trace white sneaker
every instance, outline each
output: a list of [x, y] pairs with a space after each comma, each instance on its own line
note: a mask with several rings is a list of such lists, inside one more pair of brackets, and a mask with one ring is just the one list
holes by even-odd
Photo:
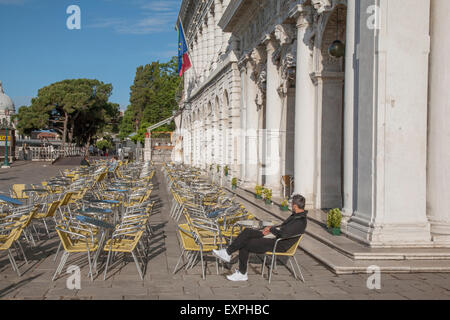
[[247, 281], [248, 279], [247, 273], [243, 274], [238, 270], [236, 270], [234, 274], [230, 275], [227, 276], [227, 279], [233, 281]]
[[231, 256], [227, 253], [226, 249], [214, 250], [213, 248], [213, 254], [220, 259], [228, 263], [231, 261]]

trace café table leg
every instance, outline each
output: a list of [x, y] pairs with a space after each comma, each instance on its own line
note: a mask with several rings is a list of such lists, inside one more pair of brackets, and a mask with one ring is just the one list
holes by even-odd
[[97, 265], [98, 259], [101, 253], [104, 246], [104, 244], [107, 232], [104, 229], [102, 232], [101, 239], [100, 237], [98, 248], [94, 258], [94, 270], [96, 271], [96, 275], [98, 275]]

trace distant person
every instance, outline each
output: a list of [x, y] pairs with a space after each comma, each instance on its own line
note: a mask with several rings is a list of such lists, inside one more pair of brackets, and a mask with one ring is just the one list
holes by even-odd
[[82, 166], [86, 166], [90, 167], [90, 164], [88, 160], [88, 156], [86, 155], [82, 160], [80, 164]]
[[26, 143], [23, 146], [23, 151], [24, 159], [25, 161], [29, 160], [29, 148]]
[[118, 164], [118, 158], [119, 157], [115, 156], [111, 159], [111, 165], [113, 166], [117, 166]]

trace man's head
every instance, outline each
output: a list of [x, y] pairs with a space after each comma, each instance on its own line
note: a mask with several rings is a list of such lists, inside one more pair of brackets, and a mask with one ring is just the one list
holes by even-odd
[[305, 206], [305, 198], [301, 195], [297, 194], [292, 197], [292, 210], [296, 212], [303, 210], [304, 210]]

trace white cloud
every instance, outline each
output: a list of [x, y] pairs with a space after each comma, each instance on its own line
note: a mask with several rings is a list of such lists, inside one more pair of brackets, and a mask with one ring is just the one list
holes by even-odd
[[162, 32], [173, 29], [177, 16], [181, 1], [171, 0], [167, 1], [157, 0], [143, 1], [145, 0], [137, 0], [130, 3], [138, 9], [141, 15], [140, 19], [113, 18], [106, 18], [98, 19], [86, 28], [113, 28], [117, 33], [124, 34], [128, 34], [141, 35]]

